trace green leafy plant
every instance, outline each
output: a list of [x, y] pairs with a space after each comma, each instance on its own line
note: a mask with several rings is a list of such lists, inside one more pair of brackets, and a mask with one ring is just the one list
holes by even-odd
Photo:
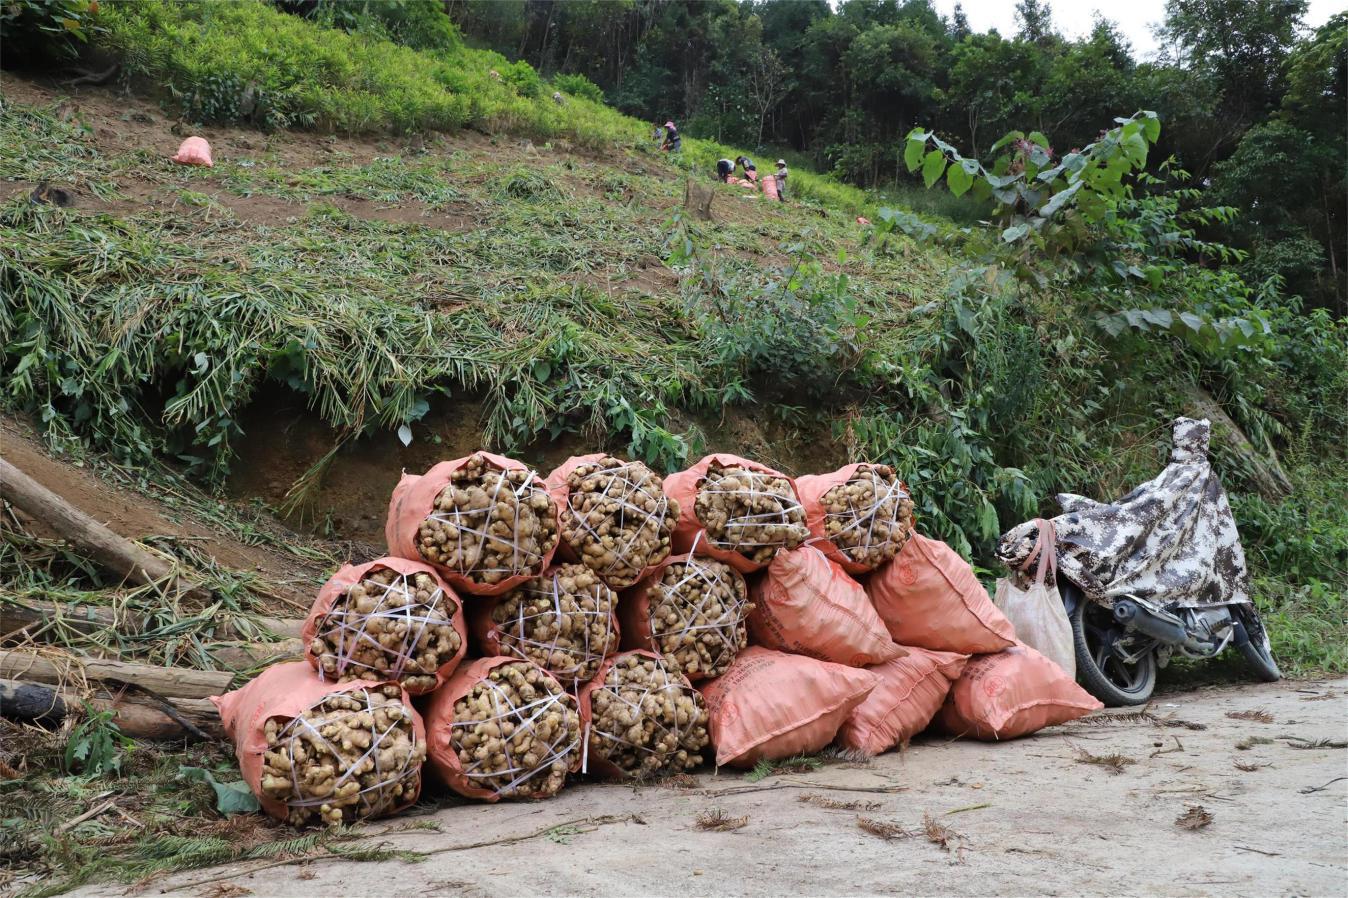
[[67, 59], [77, 57], [81, 47], [104, 29], [99, 22], [99, 0], [5, 0], [0, 5], [0, 30], [6, 41], [6, 55], [14, 54], [7, 62], [34, 61], [45, 55]]
[[114, 721], [115, 711], [110, 709], [100, 711], [85, 703], [84, 708], [84, 717], [71, 731], [66, 744], [63, 761], [67, 773], [95, 776], [120, 774], [125, 753], [134, 749], [135, 742], [123, 734]]

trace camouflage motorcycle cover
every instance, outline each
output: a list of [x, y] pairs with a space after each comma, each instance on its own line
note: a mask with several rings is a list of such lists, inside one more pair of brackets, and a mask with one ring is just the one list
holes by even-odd
[[[1180, 417], [1174, 421], [1172, 449], [1168, 466], [1153, 480], [1141, 485], [1114, 503], [1101, 503], [1073, 494], [1059, 494], [1057, 500], [1065, 512], [1052, 520], [1057, 530], [1058, 569], [1067, 579], [1081, 587], [1089, 599], [1111, 607], [1115, 598], [1130, 596], [1152, 601], [1162, 606], [1199, 608], [1249, 602], [1246, 561], [1227, 497], [1207, 458], [1211, 422]], [[998, 544], [997, 557], [1013, 570], [1021, 569], [1032, 550], [1038, 531], [1035, 522], [1026, 522], [1007, 532]]]

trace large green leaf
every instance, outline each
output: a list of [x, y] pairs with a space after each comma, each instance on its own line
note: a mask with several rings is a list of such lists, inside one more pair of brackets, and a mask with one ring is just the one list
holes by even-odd
[[930, 188], [941, 177], [946, 165], [945, 155], [940, 150], [933, 150], [925, 155], [922, 165], [922, 172], [926, 187]]
[[914, 173], [922, 163], [923, 153], [926, 146], [925, 136], [920, 136], [916, 130], [907, 139], [904, 151], [904, 161], [908, 171]]
[[951, 165], [946, 172], [947, 183], [952, 193], [957, 197], [962, 196], [972, 186], [973, 178], [962, 165]]

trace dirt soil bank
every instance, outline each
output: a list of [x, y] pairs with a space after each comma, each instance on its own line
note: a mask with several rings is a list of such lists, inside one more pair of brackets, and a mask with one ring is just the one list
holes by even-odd
[[[750, 783], [738, 771], [699, 775], [696, 788], [580, 785], [540, 804], [456, 805], [413, 820], [438, 824], [440, 832], [377, 824], [370, 828], [387, 846], [432, 853], [421, 863], [355, 863], [338, 859], [267, 866], [260, 862], [183, 874], [147, 885], [145, 892], [184, 895], [318, 896], [323, 895], [890, 895], [1343, 895], [1348, 888], [1346, 749], [1298, 747], [1292, 738], [1343, 740], [1348, 733], [1348, 678], [1227, 687], [1161, 696], [1150, 709], [1162, 722], [1106, 715], [1005, 744], [927, 741], [862, 765], [832, 764], [820, 770]], [[736, 832], [702, 832], [693, 819], [713, 807], [749, 821]], [[917, 835], [888, 841], [860, 829], [857, 816], [899, 824]], [[925, 814], [957, 833], [947, 852], [921, 833]], [[1200, 830], [1181, 829], [1175, 819], [1197, 804], [1214, 818]], [[804, 795], [875, 804], [871, 810], [832, 809], [799, 800]], [[1119, 773], [1079, 760], [1079, 752], [1132, 759]], [[1263, 710], [1273, 722], [1227, 717]], [[1241, 750], [1236, 745], [1251, 736], [1272, 740]], [[108, 894], [106, 886], [76, 894]]]

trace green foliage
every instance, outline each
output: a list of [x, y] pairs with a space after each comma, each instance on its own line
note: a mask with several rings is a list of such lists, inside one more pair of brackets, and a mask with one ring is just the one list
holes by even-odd
[[759, 782], [771, 776], [786, 773], [801, 773], [817, 770], [823, 767], [823, 762], [819, 757], [803, 754], [781, 759], [762, 758], [755, 765], [745, 776], [746, 781], [752, 783]]
[[[464, 48], [455, 43], [422, 52], [373, 34], [349, 33], [281, 12], [260, 0], [230, 2], [128, 0], [104, 7], [101, 18], [109, 31], [98, 41], [119, 56], [128, 74], [167, 87], [185, 117], [208, 121], [249, 121], [264, 127], [305, 126], [353, 133], [453, 130], [468, 126], [540, 137], [566, 136], [588, 146], [610, 146], [616, 140], [630, 141], [637, 132], [636, 124], [593, 102], [578, 99], [562, 108], [541, 95], [542, 81], [527, 63], [511, 64], [495, 53]], [[400, 7], [409, 23], [429, 7], [411, 2]], [[502, 80], [491, 77], [492, 69], [501, 72]]]
[[84, 707], [84, 717], [71, 732], [66, 743], [63, 762], [66, 773], [89, 776], [116, 775], [121, 773], [124, 754], [136, 748], [133, 740], [125, 736], [113, 720], [115, 713], [112, 709], [97, 711], [86, 703]]
[[453, 51], [461, 47], [461, 37], [445, 12], [442, 0], [306, 0], [278, 0], [279, 6], [301, 12], [317, 23], [367, 35], [377, 39], [385, 39], [419, 50]]
[[0, 36], [5, 41], [6, 64], [11, 65], [41, 63], [53, 58], [68, 59], [78, 56], [82, 46], [101, 31], [98, 0], [5, 0], [0, 5]]
[[584, 98], [596, 103], [604, 103], [604, 97], [603, 90], [591, 80], [580, 74], [559, 73], [552, 78], [553, 85], [559, 90], [576, 97]]
[[670, 266], [689, 274], [682, 281], [684, 310], [710, 354], [708, 361], [725, 385], [719, 395], [707, 396], [709, 408], [750, 398], [750, 389], [762, 396], [820, 399], [844, 386], [851, 371], [863, 363], [861, 336], [869, 320], [850, 290], [847, 274], [827, 274], [811, 247], [805, 241], [780, 247], [791, 261], [780, 270], [765, 272], [758, 266], [738, 265], [706, 254], [681, 214], [672, 219]]

